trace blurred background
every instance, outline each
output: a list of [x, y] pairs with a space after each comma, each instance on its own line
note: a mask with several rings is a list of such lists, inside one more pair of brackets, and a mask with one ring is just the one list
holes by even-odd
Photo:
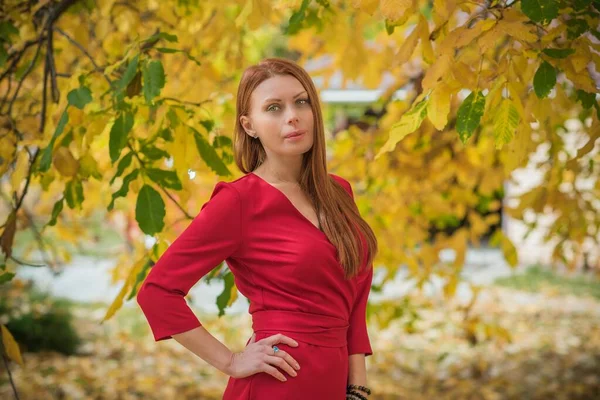
[[[380, 245], [368, 310], [369, 331], [374, 352], [367, 360], [369, 385], [375, 399], [600, 399], [600, 302], [599, 213], [600, 61], [599, 2], [595, 0], [228, 0], [218, 1], [4, 0], [0, 6], [0, 317], [3, 361], [0, 368], [0, 399], [220, 399], [228, 378], [172, 340], [155, 343], [134, 295], [153, 264], [196, 215], [218, 181], [231, 181], [242, 175], [233, 162], [232, 144], [237, 84], [245, 68], [273, 55], [294, 60], [309, 72], [319, 91], [325, 122], [329, 171], [350, 180], [358, 207], [376, 233]], [[225, 262], [196, 284], [186, 299], [206, 328], [234, 351], [240, 351], [252, 332], [247, 300], [238, 292]]]

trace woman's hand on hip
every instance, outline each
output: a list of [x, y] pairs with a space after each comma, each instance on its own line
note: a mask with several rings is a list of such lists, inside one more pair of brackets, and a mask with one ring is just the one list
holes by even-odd
[[281, 334], [272, 335], [256, 342], [256, 334], [254, 334], [244, 350], [245, 351], [233, 353], [227, 370], [228, 374], [235, 378], [243, 378], [257, 373], [264, 372], [272, 376], [281, 381], [286, 381], [287, 379], [276, 367], [278, 367], [285, 371], [291, 376], [295, 377], [300, 367], [296, 360], [291, 357], [288, 353], [282, 350], [274, 351], [273, 346], [279, 343], [282, 343], [293, 347], [297, 347], [298, 343], [289, 337]]

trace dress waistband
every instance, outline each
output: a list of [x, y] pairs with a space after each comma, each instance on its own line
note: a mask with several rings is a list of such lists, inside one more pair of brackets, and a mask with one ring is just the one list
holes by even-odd
[[271, 332], [274, 334], [281, 332], [293, 339], [319, 346], [330, 347], [342, 347], [347, 345], [347, 331], [349, 326], [348, 322], [342, 319], [324, 315], [295, 311], [273, 310], [263, 310], [252, 313], [253, 324], [252, 325], [254, 332]]

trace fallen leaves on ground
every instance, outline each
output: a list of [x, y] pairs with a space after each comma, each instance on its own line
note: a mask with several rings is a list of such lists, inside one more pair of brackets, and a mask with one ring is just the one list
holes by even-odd
[[[489, 341], [471, 347], [460, 328], [461, 313], [456, 303], [439, 303], [432, 308], [423, 310], [414, 334], [405, 333], [399, 320], [383, 331], [370, 327], [374, 355], [368, 358], [369, 385], [375, 389], [371, 399], [491, 399], [600, 399], [600, 302], [594, 299], [544, 293], [527, 293], [504, 288], [489, 287], [485, 289], [471, 312], [482, 320], [496, 322], [511, 332], [512, 342], [504, 343]], [[21, 399], [220, 399], [228, 377], [192, 354], [173, 340], [155, 343], [138, 308], [129, 303], [113, 320], [99, 324], [105, 310], [77, 309], [78, 330], [86, 342], [77, 356], [66, 357], [56, 353], [24, 354], [24, 368], [11, 362], [11, 368]], [[210, 332], [234, 350], [241, 350], [252, 333], [250, 316], [246, 315], [227, 316], [221, 319], [199, 313], [199, 318]], [[4, 370], [0, 388], [0, 398], [9, 398], [13, 395]]]

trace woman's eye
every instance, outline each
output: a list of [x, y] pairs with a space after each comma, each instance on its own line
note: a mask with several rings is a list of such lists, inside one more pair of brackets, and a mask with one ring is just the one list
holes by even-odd
[[[268, 106], [266, 110], [269, 111], [276, 111], [275, 106], [278, 110], [279, 109], [279, 105], [275, 104]], [[298, 99], [297, 102], [305, 102], [302, 104], [309, 104], [309, 99]]]

